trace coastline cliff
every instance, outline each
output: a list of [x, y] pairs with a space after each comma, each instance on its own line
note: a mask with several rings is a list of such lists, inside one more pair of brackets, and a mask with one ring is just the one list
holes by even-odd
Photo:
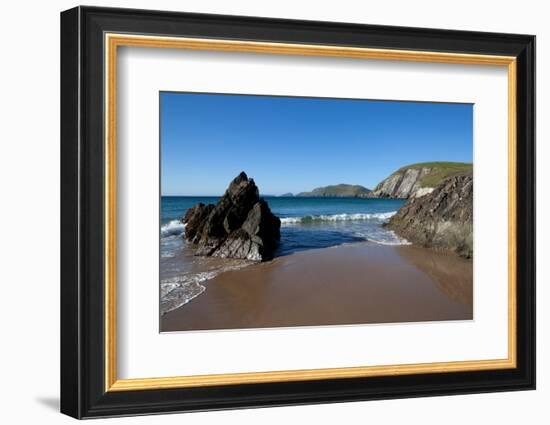
[[376, 198], [398, 198], [405, 199], [421, 197], [430, 193], [448, 177], [472, 171], [472, 164], [468, 163], [450, 162], [427, 162], [408, 165], [399, 169], [383, 180], [375, 187], [370, 196]]

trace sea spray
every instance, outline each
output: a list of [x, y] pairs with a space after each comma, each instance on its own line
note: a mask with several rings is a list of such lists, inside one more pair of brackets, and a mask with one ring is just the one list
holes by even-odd
[[185, 229], [185, 225], [180, 221], [182, 220], [172, 220], [162, 226], [161, 227], [161, 237], [166, 238], [164, 237], [181, 235], [183, 234]]

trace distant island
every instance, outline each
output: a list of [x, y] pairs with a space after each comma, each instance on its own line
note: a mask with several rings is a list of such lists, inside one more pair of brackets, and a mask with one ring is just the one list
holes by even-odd
[[421, 197], [430, 193], [447, 178], [472, 173], [473, 167], [472, 163], [450, 162], [443, 162], [429, 162], [417, 163], [404, 166], [395, 171], [383, 180], [372, 190], [360, 185], [344, 184], [331, 185], [316, 188], [308, 192], [302, 192], [295, 195], [291, 193], [284, 193], [281, 197], [295, 196], [300, 197], [344, 197], [367, 198], [384, 198], [405, 199]]
[[371, 190], [359, 185], [341, 184], [336, 185], [332, 185], [321, 187], [316, 188], [309, 192], [302, 192], [295, 195], [298, 197], [351, 197], [364, 198], [369, 197]]
[[280, 197], [292, 197], [294, 196], [293, 193], [289, 192], [287, 193], [283, 193], [285, 194], [280, 195]]

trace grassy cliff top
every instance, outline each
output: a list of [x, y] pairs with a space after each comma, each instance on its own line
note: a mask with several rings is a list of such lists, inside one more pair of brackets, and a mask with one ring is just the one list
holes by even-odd
[[316, 188], [310, 192], [301, 192], [295, 196], [307, 196], [332, 197], [359, 197], [368, 195], [372, 191], [360, 185], [339, 184], [337, 185], [331, 185], [323, 187]]
[[444, 179], [449, 176], [473, 171], [473, 163], [453, 162], [426, 162], [413, 164], [402, 167], [391, 175], [395, 175], [410, 169], [431, 168], [430, 172], [421, 178], [420, 183], [421, 187], [435, 187]]

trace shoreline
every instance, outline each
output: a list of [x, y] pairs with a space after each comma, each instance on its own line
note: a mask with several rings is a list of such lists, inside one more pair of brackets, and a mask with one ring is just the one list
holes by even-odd
[[282, 327], [339, 325], [456, 320], [471, 320], [473, 316], [472, 262], [452, 254], [412, 245], [386, 245], [370, 242], [358, 242], [323, 248], [313, 249], [275, 258], [268, 262], [256, 263], [238, 270], [225, 271], [205, 282], [205, 291], [188, 303], [160, 316], [160, 332], [191, 331], [202, 331], [222, 329], [248, 329]]

